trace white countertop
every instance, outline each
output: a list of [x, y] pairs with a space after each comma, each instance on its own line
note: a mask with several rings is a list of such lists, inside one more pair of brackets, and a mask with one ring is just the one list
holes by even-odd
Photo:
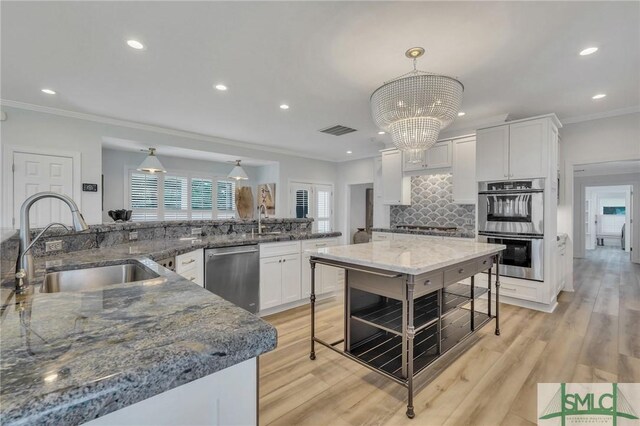
[[378, 241], [362, 244], [336, 246], [310, 250], [305, 251], [315, 257], [342, 262], [389, 271], [417, 275], [485, 256], [497, 253], [507, 248], [503, 245], [483, 243], [465, 240], [430, 240], [426, 241], [416, 240], [409, 240], [403, 241], [393, 240], [391, 241]]

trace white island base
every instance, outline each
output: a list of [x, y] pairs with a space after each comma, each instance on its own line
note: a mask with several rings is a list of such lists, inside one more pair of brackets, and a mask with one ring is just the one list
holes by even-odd
[[222, 425], [257, 425], [257, 358], [253, 358], [241, 363], [139, 402], [86, 423], [84, 425], [99, 426], [109, 426], [118, 425], [122, 426], [203, 425], [213, 426]]

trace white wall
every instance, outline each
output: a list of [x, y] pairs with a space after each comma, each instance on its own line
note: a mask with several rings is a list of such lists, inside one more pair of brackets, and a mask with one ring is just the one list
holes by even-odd
[[348, 187], [350, 191], [349, 222], [347, 238], [348, 243], [353, 241], [353, 236], [358, 228], [365, 228], [366, 224], [366, 190], [369, 188], [373, 189], [373, 183], [361, 184], [351, 185]]
[[362, 184], [369, 184], [374, 182], [374, 158], [362, 159], [338, 163], [338, 183], [336, 186], [336, 218], [335, 225], [337, 230], [343, 233], [343, 241], [346, 245], [351, 239], [349, 226], [350, 194], [349, 185]]
[[[146, 156], [145, 152], [141, 153], [109, 149], [102, 149], [102, 172], [104, 176], [104, 209], [102, 213], [103, 222], [112, 222], [107, 213], [110, 210], [127, 208], [126, 176], [129, 170], [136, 169]], [[166, 169], [170, 172], [197, 172], [218, 177], [226, 177], [233, 166], [232, 164], [164, 156], [158, 152], [158, 157]], [[239, 182], [239, 186], [248, 186], [252, 188], [255, 203], [256, 197], [255, 188], [258, 172], [261, 167], [242, 166], [249, 177], [249, 180]]]
[[[243, 146], [241, 142], [220, 138], [206, 136], [107, 119], [90, 120], [51, 113], [4, 106], [1, 109], [7, 113], [7, 120], [3, 122], [0, 131], [3, 150], [5, 146], [30, 146], [63, 149], [69, 151], [76, 151], [81, 154], [82, 168], [82, 182], [100, 183], [102, 171], [102, 142], [105, 137], [134, 141], [150, 146], [174, 146], [183, 148], [279, 162], [278, 167], [264, 172], [262, 176], [257, 177], [259, 183], [275, 182], [277, 186], [276, 191], [276, 216], [287, 215], [289, 199], [288, 182], [292, 180], [313, 181], [337, 185], [338, 179], [338, 168], [336, 163], [300, 157]], [[102, 223], [101, 203], [102, 188], [96, 193], [82, 193], [80, 204], [88, 224]], [[2, 189], [8, 188], [11, 184], [3, 178]], [[4, 205], [11, 204], [12, 200], [4, 199]]]
[[[579, 255], [585, 244], [574, 240], [574, 186], [573, 165], [613, 161], [640, 159], [640, 113], [633, 113], [624, 115], [565, 125], [560, 131], [561, 142], [560, 147], [562, 154], [563, 161], [560, 167], [562, 191], [558, 208], [558, 231], [569, 234], [569, 243], [567, 247], [567, 256]], [[581, 205], [585, 202], [576, 198], [575, 203]]]

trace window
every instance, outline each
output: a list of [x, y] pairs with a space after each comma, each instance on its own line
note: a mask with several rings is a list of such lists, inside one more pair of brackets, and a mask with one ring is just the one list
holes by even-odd
[[181, 176], [176, 176], [164, 175], [163, 196], [164, 220], [189, 220], [188, 195], [187, 189], [188, 183], [188, 178]]
[[217, 217], [221, 219], [228, 219], [235, 218], [236, 213], [235, 192], [236, 183], [233, 181], [218, 180], [217, 183], [217, 199], [216, 203], [217, 209]]
[[236, 182], [227, 180], [186, 173], [151, 174], [131, 170], [129, 174], [129, 206], [133, 210], [132, 217], [134, 221], [207, 219], [230, 219], [236, 217], [235, 194]]
[[130, 177], [130, 206], [133, 211], [132, 216], [132, 220], [137, 221], [145, 221], [158, 220], [158, 175], [145, 173], [133, 172]]
[[191, 183], [191, 201], [192, 219], [213, 219], [213, 204], [212, 181], [211, 179], [197, 178], [192, 178]]
[[291, 214], [297, 218], [304, 218], [309, 217], [314, 219], [313, 229], [318, 232], [331, 232], [333, 219], [333, 185], [325, 185], [301, 183], [291, 183]]

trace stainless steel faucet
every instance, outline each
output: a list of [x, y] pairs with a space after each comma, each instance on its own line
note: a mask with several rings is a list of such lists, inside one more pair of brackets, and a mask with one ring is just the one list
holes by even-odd
[[46, 226], [35, 239], [31, 242], [30, 226], [29, 222], [30, 210], [33, 204], [38, 201], [45, 198], [52, 198], [61, 200], [69, 206], [71, 212], [74, 230], [78, 232], [89, 229], [75, 202], [69, 197], [65, 195], [52, 192], [41, 192], [33, 195], [26, 199], [21, 206], [20, 215], [20, 230], [19, 234], [20, 240], [18, 256], [16, 263], [16, 284], [17, 290], [28, 285], [34, 276], [34, 270], [33, 257], [29, 250], [37, 240], [43, 235], [46, 230], [57, 223], [53, 223]]
[[261, 223], [262, 215], [263, 210], [266, 219], [267, 212], [267, 208], [265, 204], [260, 204], [258, 207], [258, 233], [259, 235], [262, 234], [262, 225]]

